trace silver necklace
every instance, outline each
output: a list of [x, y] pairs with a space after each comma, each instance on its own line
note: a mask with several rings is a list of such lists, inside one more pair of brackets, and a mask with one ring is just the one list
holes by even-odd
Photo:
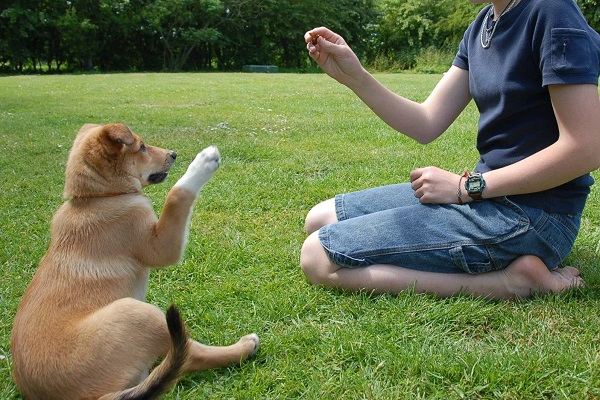
[[[492, 38], [495, 32], [497, 26], [502, 16], [512, 8], [516, 4], [516, 0], [511, 0], [502, 12], [495, 21], [492, 21], [492, 26], [488, 28], [488, 23], [489, 19], [493, 13], [493, 5], [491, 5], [483, 21], [481, 30], [480, 39], [482, 47], [485, 49], [489, 48], [491, 44]], [[485, 34], [485, 39], [483, 38]]]

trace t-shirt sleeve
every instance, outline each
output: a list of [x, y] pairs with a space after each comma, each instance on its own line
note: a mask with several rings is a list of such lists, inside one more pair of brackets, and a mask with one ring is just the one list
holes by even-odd
[[589, 83], [597, 85], [600, 72], [600, 35], [590, 28], [574, 0], [546, 0], [533, 12], [531, 21], [534, 30], [532, 48], [534, 56], [538, 58], [542, 79], [542, 86], [556, 84], [580, 84]]
[[459, 45], [458, 51], [452, 63], [455, 66], [464, 70], [469, 70], [468, 57], [468, 41], [469, 33], [472, 28], [471, 25], [465, 32], [463, 37]]

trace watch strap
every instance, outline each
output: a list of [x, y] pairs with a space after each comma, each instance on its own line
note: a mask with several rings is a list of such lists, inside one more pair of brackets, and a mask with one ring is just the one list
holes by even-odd
[[462, 189], [461, 191], [462, 186], [462, 182], [463, 178], [467, 179], [469, 175], [468, 171], [465, 169], [464, 168], [463, 174], [460, 176], [459, 181], [457, 192], [458, 193], [456, 193], [459, 205], [463, 205], [464, 203], [462, 199]]
[[480, 192], [478, 193], [468, 193], [469, 197], [471, 197], [473, 200], [478, 201], [483, 199], [482, 197], [482, 193]]

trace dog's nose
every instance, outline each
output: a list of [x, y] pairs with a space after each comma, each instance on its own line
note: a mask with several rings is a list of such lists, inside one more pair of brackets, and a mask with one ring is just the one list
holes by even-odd
[[170, 154], [169, 154], [172, 159], [175, 160], [177, 156], [176, 152], [172, 151], [171, 150]]

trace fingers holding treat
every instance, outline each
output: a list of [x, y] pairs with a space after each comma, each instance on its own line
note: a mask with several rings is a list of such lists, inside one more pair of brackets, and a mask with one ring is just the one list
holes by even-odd
[[305, 33], [304, 37], [305, 41], [307, 44], [307, 48], [309, 48], [313, 47], [317, 45], [318, 41], [317, 41], [320, 36], [319, 34], [315, 33], [313, 32], [315, 31], [309, 31]]

